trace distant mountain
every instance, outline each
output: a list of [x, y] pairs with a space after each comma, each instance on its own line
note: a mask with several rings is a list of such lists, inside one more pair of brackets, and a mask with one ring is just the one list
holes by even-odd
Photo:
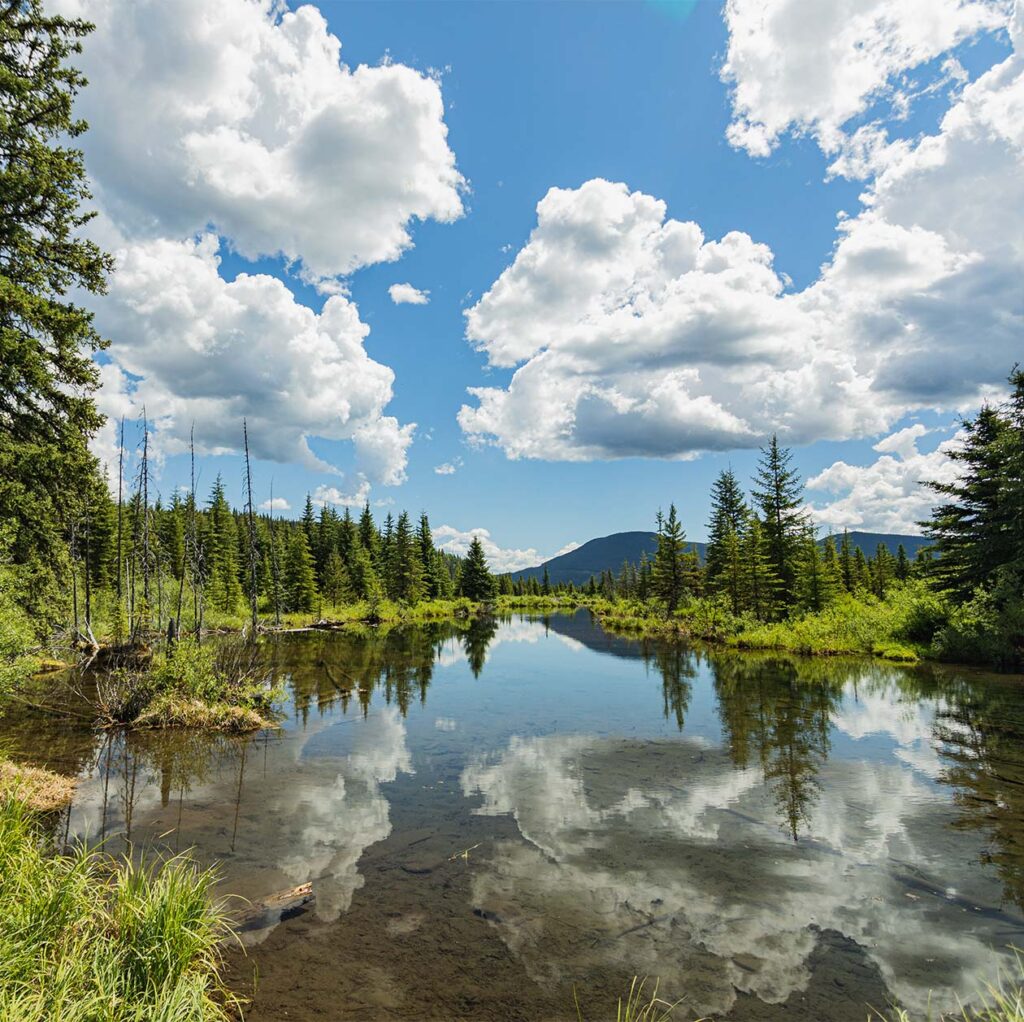
[[[594, 539], [567, 553], [553, 558], [539, 565], [510, 573], [513, 579], [542, 578], [546, 566], [552, 584], [572, 582], [578, 586], [586, 584], [591, 576], [599, 576], [604, 570], [610, 570], [617, 576], [624, 562], [638, 563], [645, 552], [650, 559], [656, 550], [657, 538], [654, 532], [635, 531], [618, 533]], [[850, 532], [850, 539], [855, 548], [860, 548], [866, 556], [873, 556], [879, 544], [884, 543], [894, 555], [899, 545], [903, 545], [909, 558], [913, 559], [919, 549], [929, 542], [923, 537], [906, 535]], [[688, 549], [695, 549], [702, 562], [705, 556], [706, 544], [696, 542], [687, 544]]]

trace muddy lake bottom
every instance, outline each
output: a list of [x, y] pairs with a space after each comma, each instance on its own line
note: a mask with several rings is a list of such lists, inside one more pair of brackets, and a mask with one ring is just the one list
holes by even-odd
[[[674, 1017], [743, 1020], [859, 1020], [896, 1002], [921, 1016], [969, 999], [1002, 968], [1016, 972], [1012, 947], [1024, 947], [1024, 680], [952, 669], [700, 652], [606, 635], [586, 613], [434, 624], [359, 638], [332, 632], [273, 637], [266, 645], [267, 671], [285, 686], [282, 729], [241, 738], [181, 732], [97, 733], [81, 723], [24, 710], [0, 718], [0, 740], [13, 754], [81, 777], [74, 803], [58, 824], [63, 841], [104, 839], [106, 850], [148, 856], [190, 849], [199, 863], [219, 866], [222, 891], [248, 921], [241, 948], [228, 954], [228, 983], [254, 998], [246, 1019], [575, 1020], [574, 988], [586, 1019], [614, 1018], [615, 1002], [636, 975], [659, 978], [663, 997], [682, 1001]], [[274, 896], [309, 882], [314, 896], [308, 903], [274, 902]]]

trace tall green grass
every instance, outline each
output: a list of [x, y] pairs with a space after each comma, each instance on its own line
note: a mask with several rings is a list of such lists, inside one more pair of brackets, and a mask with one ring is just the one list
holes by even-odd
[[227, 1022], [238, 1002], [220, 983], [220, 944], [228, 933], [223, 912], [212, 903], [213, 872], [200, 870], [184, 858], [173, 858], [157, 868], [136, 867], [129, 861], [112, 861], [83, 847], [68, 856], [51, 854], [36, 817], [22, 803], [9, 799], [0, 802], [0, 1020], [13, 1022]]

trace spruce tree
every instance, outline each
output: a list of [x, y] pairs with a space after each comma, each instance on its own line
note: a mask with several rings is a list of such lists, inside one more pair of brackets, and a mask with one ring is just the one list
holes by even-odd
[[652, 569], [652, 586], [655, 597], [663, 602], [669, 614], [674, 613], [682, 600], [686, 590], [687, 561], [684, 550], [685, 535], [679, 522], [674, 504], [670, 504], [669, 516], [664, 517], [659, 513], [657, 521], [657, 546]]
[[795, 598], [795, 579], [802, 536], [807, 524], [802, 507], [802, 486], [799, 476], [791, 466], [792, 452], [779, 446], [777, 437], [774, 433], [770, 442], [761, 452], [753, 496], [759, 510], [772, 567], [779, 581], [779, 598], [786, 605], [791, 605]]
[[853, 592], [856, 587], [852, 544], [848, 530], [844, 529], [839, 552], [839, 562], [840, 578], [843, 586], [847, 592]]
[[496, 592], [495, 580], [489, 569], [480, 539], [474, 535], [461, 568], [459, 582], [459, 594], [473, 601], [484, 602], [494, 599]]
[[312, 555], [315, 545], [316, 519], [311, 495], [307, 492], [303, 513], [300, 521], [307, 540], [307, 544]]
[[938, 585], [960, 599], [968, 599], [976, 589], [987, 587], [998, 570], [1021, 556], [1015, 545], [1015, 532], [1010, 509], [1012, 488], [1007, 487], [1010, 470], [1010, 452], [1013, 446], [1009, 433], [1009, 421], [994, 408], [985, 406], [977, 416], [962, 423], [963, 442], [946, 453], [960, 467], [960, 477], [952, 483], [928, 482], [928, 486], [947, 501], [934, 509], [931, 519], [921, 523], [937, 554], [932, 566], [932, 578]]
[[72, 145], [88, 126], [72, 116], [72, 102], [86, 80], [72, 65], [91, 26], [83, 20], [48, 16], [40, 0], [5, 3], [0, 11], [0, 267], [0, 521], [13, 527], [8, 556], [15, 565], [30, 565], [31, 584], [25, 591], [30, 611], [44, 620], [54, 620], [59, 606], [58, 574], [66, 549], [64, 540], [73, 522], [82, 518], [98, 471], [87, 444], [103, 420], [92, 399], [100, 376], [90, 354], [106, 346], [93, 327], [92, 314], [73, 300], [78, 293], [103, 294], [112, 262], [93, 242], [84, 239], [82, 230], [94, 214], [82, 209], [90, 198], [81, 152]]
[[911, 565], [904, 545], [901, 542], [898, 546], [895, 564], [895, 576], [900, 582], [905, 581], [910, 577], [911, 571]]
[[541, 587], [541, 594], [546, 596], [551, 594], [551, 586], [548, 568], [545, 565], [543, 573], [543, 577]]
[[779, 583], [770, 554], [767, 540], [757, 515], [749, 514], [742, 537], [742, 558], [743, 564], [742, 585], [744, 609], [750, 610], [758, 620], [769, 620], [774, 616], [778, 602]]
[[811, 530], [808, 530], [801, 542], [796, 577], [796, 594], [799, 607], [803, 610], [813, 612], [821, 611], [831, 603], [835, 596], [839, 578], [833, 574], [822, 555], [821, 550]]
[[311, 612], [316, 604], [317, 593], [313, 560], [304, 528], [292, 529], [286, 552], [283, 574], [283, 585], [285, 596], [285, 609], [294, 612]]
[[207, 547], [206, 551], [207, 579], [206, 586], [210, 604], [225, 614], [235, 613], [242, 598], [242, 593], [238, 565], [238, 532], [234, 516], [226, 499], [222, 479], [218, 474], [211, 492], [206, 516], [207, 528]]
[[411, 604], [417, 603], [423, 595], [423, 568], [421, 558], [421, 548], [413, 531], [408, 513], [404, 511], [399, 516], [394, 533], [392, 562], [392, 598]]
[[708, 524], [708, 540], [706, 552], [705, 567], [708, 583], [715, 591], [721, 591], [720, 577], [725, 569], [727, 536], [738, 535], [743, 529], [747, 514], [746, 502], [736, 476], [730, 468], [720, 472], [713, 485], [711, 496], [711, 514]]
[[321, 591], [331, 606], [336, 607], [342, 602], [346, 602], [351, 593], [348, 572], [337, 549], [332, 547], [326, 561]]

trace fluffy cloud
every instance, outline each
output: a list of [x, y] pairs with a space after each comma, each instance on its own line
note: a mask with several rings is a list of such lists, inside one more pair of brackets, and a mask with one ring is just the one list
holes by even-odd
[[448, 144], [441, 91], [437, 80], [397, 63], [350, 68], [340, 61], [341, 42], [329, 32], [322, 14], [310, 4], [289, 12], [272, 0], [185, 0], [171, 5], [154, 0], [56, 0], [54, 9], [86, 17], [97, 24], [79, 61], [90, 82], [77, 107], [92, 126], [82, 142], [99, 203], [129, 236], [188, 236], [211, 225], [245, 256], [278, 255], [300, 265], [306, 278], [321, 282], [371, 263], [395, 259], [412, 244], [407, 225], [414, 219], [450, 221], [462, 215], [462, 179]]
[[209, 234], [198, 240], [179, 242], [162, 239], [126, 245], [117, 251], [118, 269], [111, 281], [108, 296], [95, 305], [99, 330], [115, 340], [108, 352], [114, 361], [104, 368], [101, 401], [107, 414], [146, 412], [157, 427], [161, 450], [172, 453], [186, 449], [192, 422], [198, 451], [217, 454], [239, 449], [242, 419], [247, 418], [251, 450], [257, 458], [299, 462], [316, 469], [330, 468], [314, 455], [307, 442], [308, 436], [354, 441], [359, 466], [371, 480], [389, 484], [401, 481], [413, 429], [382, 413], [392, 394], [393, 370], [369, 358], [363, 346], [368, 330], [353, 303], [343, 296], [329, 296], [320, 314], [297, 302], [283, 282], [271, 276], [242, 274], [229, 283], [219, 275], [218, 238]]
[[467, 336], [497, 367], [516, 368], [509, 385], [471, 388], [476, 403], [462, 407], [458, 421], [472, 441], [498, 443], [508, 456], [579, 460], [637, 455], [685, 459], [701, 451], [756, 446], [775, 430], [790, 444], [879, 434], [914, 408], [966, 408], [993, 394], [1018, 356], [1024, 321], [1021, 287], [1024, 254], [1016, 240], [1024, 234], [1024, 8], [1015, 15], [1013, 54], [962, 90], [932, 137], [885, 147], [865, 140], [862, 158], [877, 175], [865, 192], [862, 212], [840, 220], [833, 253], [816, 280], [801, 292], [787, 291], [769, 248], [739, 231], [708, 241], [698, 224], [670, 219], [663, 201], [598, 178], [575, 189], [551, 189], [537, 207], [537, 226], [515, 260], [467, 314]]
[[285, 498], [277, 497], [276, 498], [265, 500], [259, 506], [260, 509], [266, 511], [286, 511], [291, 510], [291, 505]]
[[920, 453], [916, 442], [929, 431], [923, 425], [915, 424], [890, 435], [873, 446], [882, 455], [870, 465], [854, 466], [839, 460], [807, 481], [808, 489], [830, 494], [834, 498], [830, 502], [810, 507], [814, 520], [837, 531], [845, 528], [916, 535], [920, 530], [918, 522], [929, 517], [936, 495], [921, 483], [925, 481], [948, 483], [956, 480], [959, 466], [945, 453], [959, 444], [960, 434], [942, 442], [933, 452]]
[[404, 304], [423, 305], [428, 304], [430, 291], [421, 290], [408, 283], [396, 283], [389, 287], [388, 292], [394, 304]]
[[361, 507], [368, 501], [370, 490], [370, 483], [362, 476], [358, 481], [357, 489], [347, 494], [337, 487], [322, 485], [317, 486], [312, 495], [312, 501], [319, 506], [327, 504], [349, 507]]
[[434, 473], [443, 476], [453, 475], [461, 468], [463, 463], [461, 458], [457, 458], [452, 461], [440, 464], [434, 467]]
[[[826, 152], [835, 153], [846, 143], [844, 125], [881, 102], [898, 115], [906, 110], [914, 87], [904, 73], [928, 63], [969, 37], [1006, 26], [1011, 6], [1010, 0], [909, 0], [897, 4], [886, 0], [836, 0], [826, 3], [809, 0], [728, 0], [724, 11], [730, 39], [721, 77], [732, 86], [733, 119], [727, 132], [731, 143], [755, 156], [767, 156], [785, 132], [812, 135]], [[955, 62], [946, 62], [940, 82], [963, 78]]]
[[[474, 537], [479, 539], [486, 555], [491, 571], [498, 573], [505, 573], [537, 565], [547, 559], [534, 548], [520, 549], [498, 547], [487, 529], [479, 528], [462, 531], [446, 524], [434, 529], [434, 540], [438, 547], [451, 553], [465, 555]], [[571, 544], [560, 552], [566, 552], [578, 544]]]

